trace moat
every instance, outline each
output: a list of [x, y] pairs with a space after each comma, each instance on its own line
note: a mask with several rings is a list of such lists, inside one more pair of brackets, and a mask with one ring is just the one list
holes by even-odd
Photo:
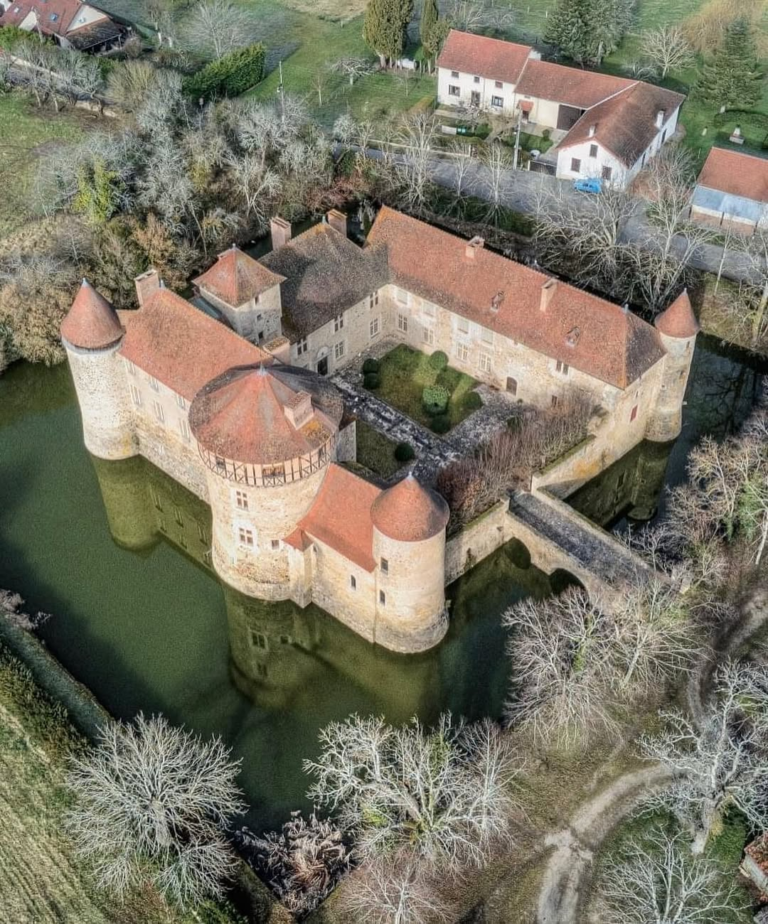
[[[315, 753], [318, 727], [352, 713], [383, 713], [396, 723], [416, 714], [428, 722], [445, 708], [468, 718], [500, 714], [508, 680], [500, 613], [521, 595], [549, 593], [549, 580], [534, 568], [518, 569], [503, 548], [450, 588], [451, 628], [444, 642], [424, 655], [399, 656], [372, 646], [315, 607], [260, 603], [223, 588], [206, 563], [210, 532], [209, 511], [200, 501], [141, 459], [108, 464], [92, 460], [83, 447], [79, 415], [67, 365], [53, 369], [15, 365], [0, 380], [0, 586], [21, 592], [31, 609], [54, 614], [40, 632], [52, 652], [117, 717], [159, 712], [204, 734], [220, 733], [243, 761], [242, 784], [252, 808], [248, 823], [257, 828], [279, 825], [292, 809], [303, 807], [306, 784], [300, 762]], [[682, 436], [670, 447], [640, 447], [574, 496], [573, 506], [607, 527], [622, 526], [628, 515], [646, 519], [663, 505], [664, 487], [682, 480], [687, 452], [703, 432], [721, 436], [742, 419], [753, 402], [763, 366], [701, 337], [696, 352]]]

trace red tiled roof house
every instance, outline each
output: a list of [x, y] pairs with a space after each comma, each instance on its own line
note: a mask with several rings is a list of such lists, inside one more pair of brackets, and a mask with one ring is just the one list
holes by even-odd
[[741, 152], [712, 147], [699, 176], [692, 203], [692, 218], [700, 223], [747, 235], [752, 234], [758, 229], [768, 227], [768, 159]]
[[120, 43], [129, 30], [115, 21], [105, 12], [90, 4], [74, 0], [0, 0], [0, 26], [14, 26], [26, 31], [34, 31], [52, 39], [63, 48], [94, 52], [106, 50]]

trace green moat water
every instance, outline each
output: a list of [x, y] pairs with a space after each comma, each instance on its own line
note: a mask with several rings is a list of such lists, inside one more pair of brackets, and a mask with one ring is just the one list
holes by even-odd
[[[293, 809], [305, 807], [302, 759], [316, 753], [318, 728], [353, 712], [383, 714], [396, 723], [416, 714], [428, 722], [446, 708], [469, 719], [500, 714], [508, 679], [500, 614], [518, 597], [549, 593], [548, 579], [534, 568], [517, 570], [503, 549], [450, 588], [452, 627], [442, 645], [421, 656], [398, 656], [369, 645], [322, 611], [252, 601], [221, 585], [205, 564], [210, 532], [208, 509], [197, 498], [140, 459], [110, 464], [91, 459], [83, 447], [79, 416], [68, 369], [15, 365], [0, 380], [0, 586], [21, 592], [31, 609], [54, 614], [40, 632], [52, 652], [116, 716], [129, 719], [139, 711], [162, 714], [205, 735], [219, 733], [243, 761], [241, 782], [251, 806], [248, 822], [257, 829], [279, 825]], [[611, 526], [627, 513], [628, 506], [655, 511], [665, 482], [680, 481], [688, 448], [704, 432], [721, 433], [744, 416], [754, 399], [759, 371], [705, 342], [698, 347], [683, 436], [670, 448], [639, 448], [619, 487], [617, 472], [584, 488], [580, 510]]]

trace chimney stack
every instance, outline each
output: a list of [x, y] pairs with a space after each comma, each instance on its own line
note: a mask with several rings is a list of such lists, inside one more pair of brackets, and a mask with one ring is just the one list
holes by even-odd
[[465, 245], [465, 255], [467, 259], [474, 260], [477, 251], [483, 248], [485, 243], [483, 238], [479, 236], [475, 236]]
[[659, 130], [662, 127], [665, 119], [666, 111], [662, 109], [657, 112], [656, 121], [656, 126]]
[[331, 209], [326, 215], [327, 223], [333, 228], [345, 237], [347, 236], [347, 218], [345, 214], [335, 209]]
[[161, 286], [160, 278], [156, 269], [152, 268], [135, 278], [135, 285], [138, 303], [140, 309]]
[[546, 312], [555, 294], [557, 287], [557, 280], [553, 278], [549, 278], [541, 287], [540, 312]]
[[588, 137], [594, 137], [594, 136], [596, 132], [596, 125], [592, 123], [589, 127], [588, 132]]
[[278, 216], [274, 216], [270, 221], [270, 226], [272, 245], [272, 250], [277, 250], [288, 242], [292, 236], [291, 223]]

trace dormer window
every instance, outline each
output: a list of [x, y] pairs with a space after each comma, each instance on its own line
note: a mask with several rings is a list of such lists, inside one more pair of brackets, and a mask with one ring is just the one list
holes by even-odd
[[504, 291], [499, 291], [492, 297], [491, 302], [491, 312], [498, 312], [499, 309], [504, 300]]
[[58, 14], [54, 13], [51, 13], [49, 17], [49, 21], [51, 22], [55, 22], [59, 19]]
[[454, 70], [454, 71], [451, 72], [451, 77], [454, 79], [458, 79], [459, 77], [459, 72]]
[[580, 327], [573, 327], [566, 336], [566, 344], [571, 347], [575, 347], [579, 341], [580, 335]]
[[475, 84], [479, 84], [481, 81], [481, 80], [480, 76], [476, 76], [476, 74], [473, 78], [473, 80]]

